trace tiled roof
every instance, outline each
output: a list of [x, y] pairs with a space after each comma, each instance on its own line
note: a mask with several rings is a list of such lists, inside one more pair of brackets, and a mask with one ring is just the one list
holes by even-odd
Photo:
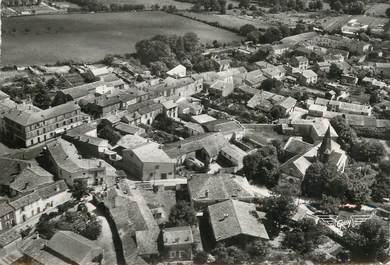
[[67, 190], [67, 186], [64, 180], [60, 180], [49, 184], [44, 185], [38, 188], [37, 191], [40, 197], [44, 199], [50, 198], [51, 197], [59, 193], [63, 192]]
[[42, 168], [33, 164], [32, 166], [24, 169], [17, 175], [14, 176], [12, 180], [10, 180], [9, 185], [10, 188], [16, 191], [24, 193], [33, 190], [37, 187], [41, 185], [53, 182], [53, 175], [48, 172]]
[[194, 241], [191, 227], [189, 226], [183, 226], [179, 227], [175, 227], [167, 228], [163, 230], [163, 242], [164, 246], [170, 246], [186, 244], [192, 244]]
[[227, 142], [223, 134], [219, 133], [205, 133], [207, 134], [198, 135], [187, 138], [183, 140], [168, 144], [163, 147], [163, 150], [172, 158], [177, 158], [183, 155], [200, 150], [207, 147], [210, 150], [216, 151], [210, 155], [214, 156], [218, 154], [221, 149]]
[[20, 197], [10, 202], [9, 204], [16, 210], [31, 204], [40, 200], [41, 199], [38, 192], [34, 192], [27, 194]]
[[57, 231], [54, 235], [48, 242], [47, 247], [56, 252], [66, 258], [81, 265], [86, 263], [84, 262], [89, 262], [88, 258], [92, 258], [88, 255], [94, 254], [98, 251], [104, 252], [96, 243], [84, 237], [70, 231]]
[[270, 239], [265, 228], [259, 217], [254, 204], [247, 203], [235, 200], [228, 200], [209, 206], [208, 209], [212, 228], [214, 233], [215, 239], [217, 242], [237, 236], [242, 235], [265, 239]]
[[4, 117], [17, 123], [23, 126], [27, 126], [36, 123], [56, 117], [73, 111], [80, 110], [80, 106], [75, 103], [76, 102], [71, 101], [48, 109], [37, 112], [32, 112], [17, 110], [13, 110], [4, 115]]
[[0, 203], [0, 217], [2, 217], [14, 211], [14, 210], [8, 203], [4, 202]]
[[146, 162], [157, 163], [174, 163], [174, 161], [161, 149], [159, 144], [153, 142], [149, 142], [138, 146], [133, 149], [132, 150], [136, 156], [137, 156], [140, 161], [146, 163]]
[[14, 242], [19, 239], [21, 239], [21, 233], [16, 229], [11, 229], [9, 230], [4, 232], [0, 234], [0, 247], [2, 247], [2, 248]]
[[208, 175], [210, 174], [198, 174], [192, 175], [188, 182], [188, 188], [191, 195], [191, 199], [195, 201], [206, 201], [221, 200], [219, 201], [230, 199], [232, 198], [240, 200], [245, 200], [254, 198], [253, 192], [252, 192], [249, 184], [246, 178], [241, 176], [228, 174]]

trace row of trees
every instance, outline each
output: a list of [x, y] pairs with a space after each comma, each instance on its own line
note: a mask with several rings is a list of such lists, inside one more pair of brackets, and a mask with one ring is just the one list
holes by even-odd
[[330, 0], [329, 3], [331, 9], [336, 11], [354, 15], [363, 14], [365, 10], [365, 5], [363, 1], [355, 0]]
[[285, 37], [302, 33], [306, 31], [306, 26], [302, 24], [298, 23], [295, 28], [291, 30], [287, 25], [282, 25], [278, 27], [272, 27], [268, 28], [265, 32], [258, 30], [254, 25], [248, 24], [242, 26], [239, 30], [239, 35], [246, 37], [248, 41], [251, 41], [255, 43], [272, 43], [280, 40]]
[[195, 12], [206, 11], [214, 11], [222, 13], [220, 14], [225, 14], [226, 12], [226, 7], [227, 1], [225, 0], [200, 0], [195, 2], [193, 7], [190, 9]]

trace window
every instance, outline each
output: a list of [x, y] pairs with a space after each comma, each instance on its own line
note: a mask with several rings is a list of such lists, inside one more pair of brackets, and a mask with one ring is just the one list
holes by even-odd
[[25, 206], [21, 207], [21, 211], [25, 211], [25, 207], [23, 207]]
[[175, 258], [176, 256], [176, 251], [170, 251], [170, 258]]

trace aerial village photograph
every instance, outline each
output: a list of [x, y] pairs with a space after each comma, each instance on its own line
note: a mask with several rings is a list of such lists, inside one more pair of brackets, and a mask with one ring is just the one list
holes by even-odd
[[390, 0], [1, 0], [0, 12], [0, 265], [245, 265], [390, 264]]

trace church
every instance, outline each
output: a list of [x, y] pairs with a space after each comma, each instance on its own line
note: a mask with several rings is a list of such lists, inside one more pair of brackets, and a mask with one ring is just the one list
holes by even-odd
[[291, 183], [299, 182], [304, 178], [306, 171], [312, 163], [318, 161], [336, 166], [336, 167], [339, 172], [343, 172], [347, 164], [348, 158], [346, 152], [342, 150], [339, 144], [332, 139], [331, 134], [331, 126], [329, 126], [324, 137], [320, 143], [312, 144], [306, 142], [302, 140], [302, 137], [290, 137], [283, 149], [288, 158], [288, 159], [285, 163], [281, 165], [280, 170], [283, 175], [283, 180], [286, 180]]

